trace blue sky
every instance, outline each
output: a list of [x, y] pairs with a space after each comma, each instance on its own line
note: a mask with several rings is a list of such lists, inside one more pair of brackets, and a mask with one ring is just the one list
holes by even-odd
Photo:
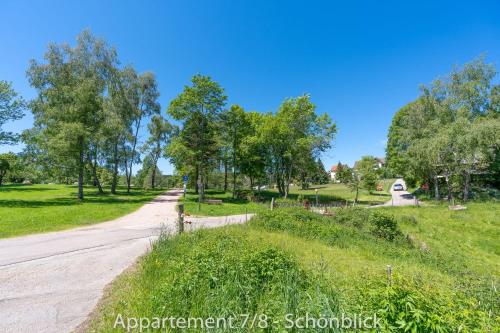
[[[116, 47], [122, 64], [132, 64], [140, 71], [152, 71], [156, 73], [160, 86], [162, 113], [194, 73], [208, 74], [225, 88], [230, 103], [238, 103], [247, 110], [275, 111], [284, 98], [310, 93], [319, 113], [327, 112], [337, 122], [338, 134], [333, 148], [322, 156], [326, 168], [340, 160], [351, 164], [361, 156], [369, 154], [383, 157], [388, 126], [395, 111], [418, 96], [420, 84], [427, 84], [438, 76], [448, 73], [454, 65], [460, 65], [482, 54], [499, 68], [500, 52], [500, 1], [413, 1], [322, 1], [124, 1], [25, 1], [3, 0], [0, 11], [0, 79], [12, 81], [16, 90], [29, 100], [35, 96], [24, 75], [31, 58], [41, 60], [49, 42], [74, 42], [77, 34], [87, 28]], [[20, 131], [33, 125], [29, 113], [24, 119], [7, 125], [8, 130]], [[171, 173], [172, 167], [164, 160], [159, 164], [163, 172]], [[22, 148], [2, 146], [0, 152]]]

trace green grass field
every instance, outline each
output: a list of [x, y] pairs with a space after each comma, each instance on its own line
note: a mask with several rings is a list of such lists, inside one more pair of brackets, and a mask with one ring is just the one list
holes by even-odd
[[163, 191], [152, 191], [134, 190], [128, 195], [122, 188], [117, 195], [106, 194], [101, 195], [92, 187], [85, 187], [85, 201], [80, 203], [77, 199], [77, 187], [62, 185], [2, 185], [0, 189], [0, 238], [10, 237], [59, 230], [101, 222], [113, 219], [131, 212], [135, 210]]
[[[500, 205], [496, 203], [469, 203], [467, 211], [449, 211], [446, 206], [368, 209], [340, 209], [334, 217], [321, 216], [299, 209], [279, 209], [262, 213], [246, 224], [196, 232], [163, 239], [154, 245], [152, 252], [142, 258], [134, 271], [124, 274], [115, 281], [108, 296], [99, 307], [88, 332], [122, 332], [122, 327], [112, 328], [119, 313], [124, 317], [236, 317], [237, 323], [242, 324], [240, 315], [267, 315], [266, 323], [273, 329], [252, 330], [247, 327], [230, 332], [287, 332], [285, 314], [292, 314], [294, 319], [309, 313], [315, 316], [339, 316], [343, 313], [372, 315], [376, 313], [382, 322], [381, 332], [496, 332], [500, 327], [500, 300], [498, 291], [500, 271]], [[387, 264], [392, 266], [390, 282], [387, 273]], [[327, 332], [322, 329], [296, 331]], [[194, 329], [182, 331], [197, 332], [204, 330]]]
[[[233, 199], [230, 192], [206, 190], [206, 199], [218, 199], [224, 202], [219, 205], [201, 203], [201, 210], [198, 210], [198, 196], [192, 191], [188, 191], [185, 199], [181, 199], [185, 205], [185, 210], [189, 215], [208, 216], [220, 216], [261, 212], [268, 209], [273, 196], [277, 201], [296, 201], [301, 197], [315, 203], [316, 198], [316, 194], [315, 190], [318, 189], [318, 201], [322, 203], [335, 202], [347, 202], [351, 204], [354, 200], [356, 194], [345, 185], [341, 184], [327, 184], [323, 185], [315, 185], [305, 191], [296, 186], [292, 186], [287, 200], [281, 198], [276, 190], [260, 191], [260, 202], [252, 202], [246, 199]], [[390, 186], [394, 183], [394, 179], [381, 181], [385, 190], [371, 193], [366, 190], [360, 190], [358, 204], [363, 206], [379, 204], [389, 201], [391, 197], [389, 192]], [[256, 190], [254, 195], [259, 196]]]

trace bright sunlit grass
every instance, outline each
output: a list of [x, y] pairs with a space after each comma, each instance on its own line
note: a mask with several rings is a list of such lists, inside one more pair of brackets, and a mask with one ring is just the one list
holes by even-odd
[[161, 190], [151, 191], [132, 189], [128, 195], [124, 189], [120, 189], [116, 195], [109, 194], [109, 189], [106, 189], [107, 194], [101, 195], [92, 186], [85, 187], [85, 198], [83, 202], [79, 202], [77, 198], [77, 187], [65, 185], [2, 185], [0, 189], [0, 238], [17, 236], [29, 234], [59, 230], [101, 222], [113, 219], [131, 212], [135, 210], [162, 192]]

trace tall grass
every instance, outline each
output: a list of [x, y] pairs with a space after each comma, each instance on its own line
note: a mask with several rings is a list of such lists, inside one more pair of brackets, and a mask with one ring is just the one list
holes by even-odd
[[[440, 247], [436, 241], [444, 236], [432, 234], [432, 225], [426, 219], [426, 207], [418, 211], [406, 209], [391, 210], [341, 209], [332, 217], [325, 217], [299, 209], [280, 209], [261, 213], [246, 225], [230, 226], [215, 230], [203, 230], [174, 237], [166, 237], [154, 245], [153, 251], [142, 259], [135, 273], [123, 276], [115, 283], [111, 295], [100, 309], [101, 316], [93, 322], [90, 332], [114, 332], [113, 324], [118, 314], [127, 317], [237, 317], [243, 314], [266, 314], [268, 330], [242, 327], [229, 332], [275, 332], [294, 331], [286, 328], [285, 313], [297, 317], [308, 313], [317, 317], [335, 317], [343, 314], [376, 314], [381, 320], [383, 332], [492, 332], [500, 328], [497, 271], [500, 252], [497, 245], [486, 251], [493, 261], [492, 267], [477, 267], [476, 259], [462, 255], [459, 247], [448, 240], [445, 247]], [[464, 239], [482, 237], [480, 232], [473, 229], [470, 236], [462, 235]], [[324, 332], [333, 330], [311, 328], [296, 331]], [[458, 226], [450, 222], [440, 228], [452, 230]], [[492, 215], [497, 208], [482, 206], [481, 211], [489, 210]], [[494, 230], [498, 230], [498, 222], [487, 221]], [[392, 274], [387, 276], [386, 266], [391, 264]], [[470, 216], [473, 220], [478, 213], [473, 209]], [[477, 218], [476, 223], [483, 223], [482, 218]], [[428, 247], [421, 247], [424, 240]]]

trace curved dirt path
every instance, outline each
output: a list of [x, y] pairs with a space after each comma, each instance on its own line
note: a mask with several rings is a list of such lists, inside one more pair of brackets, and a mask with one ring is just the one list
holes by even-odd
[[412, 194], [407, 191], [406, 190], [400, 191], [395, 191], [394, 189], [394, 185], [399, 184], [401, 184], [405, 190], [406, 189], [407, 187], [405, 181], [401, 178], [400, 178], [395, 181], [391, 187], [390, 192], [392, 196], [392, 199], [384, 204], [384, 206], [403, 206], [416, 205], [418, 202]]
[[[112, 221], [71, 230], [0, 240], [0, 333], [13, 332], [71, 332], [86, 319], [102, 296], [104, 287], [149, 249], [151, 244], [162, 230], [169, 233], [175, 230], [177, 214], [175, 208], [181, 191], [171, 191], [162, 195], [130, 214]], [[201, 227], [217, 227], [225, 224], [245, 222], [250, 216], [240, 215], [220, 218], [191, 218], [192, 224], [186, 226], [187, 231]]]

